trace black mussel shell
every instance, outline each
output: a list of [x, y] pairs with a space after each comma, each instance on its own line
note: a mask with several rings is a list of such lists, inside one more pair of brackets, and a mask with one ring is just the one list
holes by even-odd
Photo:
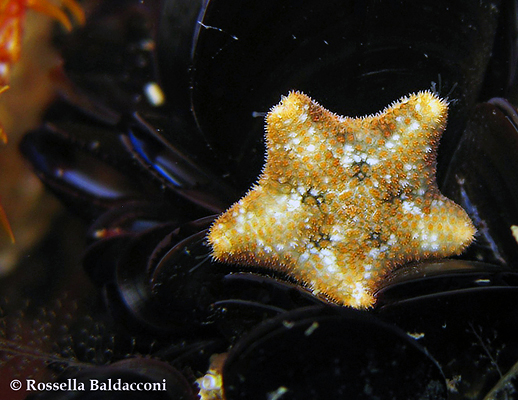
[[515, 107], [503, 99], [494, 99], [486, 103], [479, 104], [470, 119], [458, 145], [453, 158], [449, 164], [446, 177], [441, 189], [444, 194], [458, 203], [468, 212], [478, 230], [474, 242], [462, 257], [518, 268], [518, 241], [513, 235], [512, 227], [518, 223], [518, 114]]
[[209, 247], [206, 242], [206, 229], [193, 234], [180, 241], [176, 237], [174, 245], [168, 246], [168, 250], [156, 258], [156, 262], [151, 280], [156, 297], [160, 299], [162, 304], [171, 303], [173, 313], [181, 313], [184, 317], [190, 315], [190, 323], [197, 321], [201, 326], [211, 324], [231, 342], [245, 331], [265, 319], [274, 316], [287, 310], [320, 302], [296, 285], [285, 282], [273, 277], [256, 275], [251, 273], [241, 272], [242, 268], [220, 264], [211, 260]]
[[398, 328], [381, 322], [367, 313], [347, 309], [314, 307], [289, 312], [267, 321], [252, 331], [232, 348], [223, 367], [223, 381], [226, 400], [275, 398], [290, 399], [322, 399], [343, 398], [358, 399], [447, 399], [446, 382], [438, 365], [416, 341]]
[[377, 303], [376, 307], [381, 308], [389, 305], [407, 301], [415, 301], [416, 298], [440, 296], [453, 292], [468, 291], [472, 292], [481, 291], [485, 292], [489, 289], [507, 288], [518, 287], [518, 272], [507, 267], [479, 262], [453, 259], [443, 259], [445, 260], [430, 261], [406, 265], [390, 273], [386, 276], [376, 292]]
[[[186, 149], [207, 148], [202, 139], [193, 129], [188, 130], [180, 118], [169, 114], [166, 100], [163, 105], [151, 104], [145, 93], [149, 84], [160, 86], [155, 63], [156, 53], [155, 33], [162, 3], [158, 1], [141, 2], [129, 0], [117, 2], [117, 6], [105, 3], [95, 5], [85, 27], [62, 39], [61, 48], [66, 60], [59, 99], [46, 112], [46, 125], [26, 136], [22, 144], [22, 152], [31, 162], [42, 180], [64, 200], [89, 218], [94, 218], [111, 206], [133, 199], [149, 199], [169, 202], [187, 212], [197, 212], [193, 219], [207, 214], [206, 210], [219, 213], [240, 196], [220, 178], [221, 171], [213, 172], [213, 158], [205, 156], [211, 151], [205, 150], [202, 156], [191, 157]], [[131, 191], [120, 193], [120, 184], [127, 191], [125, 180], [109, 175], [114, 168], [129, 181]], [[65, 171], [65, 178], [72, 174], [74, 164], [87, 175], [62, 180], [61, 171]], [[162, 131], [167, 131], [168, 141], [163, 138]], [[106, 178], [97, 170], [103, 170], [104, 164]]]
[[94, 101], [122, 113], [133, 112], [136, 107], [153, 110], [158, 107], [145, 95], [148, 84], [160, 84], [156, 63], [155, 29], [157, 30], [161, 0], [152, 0], [144, 2], [136, 0], [118, 0], [108, 2], [104, 1], [92, 6], [85, 26], [75, 30], [70, 34], [60, 38], [58, 45], [65, 61], [64, 68], [67, 75], [81, 91]]
[[92, 282], [101, 287], [115, 280], [115, 276], [116, 266], [121, 253], [126, 249], [133, 235], [125, 234], [118, 234], [93, 243], [87, 247], [82, 259], [83, 268], [86, 273]]
[[[386, 321], [395, 324], [417, 340], [431, 354], [441, 367], [449, 383], [450, 389], [450, 400], [463, 399], [483, 399], [491, 389], [506, 376], [513, 376], [512, 368], [518, 361], [518, 313], [516, 306], [518, 299], [518, 273], [508, 268], [482, 263], [456, 260], [431, 263], [426, 267], [420, 265], [401, 269], [401, 275], [379, 292], [380, 306], [373, 311], [377, 316]], [[517, 389], [508, 382], [507, 388], [512, 391]]]
[[[197, 170], [195, 165], [184, 167], [181, 171], [183, 179], [189, 181], [189, 187], [180, 187], [169, 184], [166, 179], [155, 174], [152, 166], [140, 162], [127, 144], [129, 138], [124, 134], [135, 120], [134, 116], [99, 117], [92, 112], [87, 112], [77, 104], [70, 103], [64, 99], [59, 99], [50, 108], [46, 114], [50, 121], [25, 135], [20, 144], [20, 151], [31, 163], [37, 175], [71, 210], [88, 219], [96, 219], [111, 208], [123, 208], [127, 203], [135, 201], [156, 203], [158, 207], [166, 202], [171, 210], [177, 210], [176, 215], [188, 220], [207, 214], [205, 209], [194, 205], [190, 200], [183, 199], [190, 196], [196, 199], [197, 193], [206, 190], [203, 185], [195, 174]], [[183, 156], [177, 154], [175, 159], [171, 159], [170, 152], [161, 156], [162, 162], [172, 163]], [[165, 218], [170, 216], [172, 212], [167, 212]]]
[[[60, 95], [87, 114], [106, 121], [114, 121], [135, 112], [139, 113], [141, 121], [146, 121], [154, 127], [152, 138], [139, 139], [133, 147], [142, 147], [141, 151], [132, 152], [136, 156], [147, 154], [151, 164], [156, 163], [158, 171], [164, 154], [169, 168], [177, 160], [183, 162], [188, 152], [193, 161], [208, 164], [214, 169], [216, 158], [195, 125], [188, 94], [188, 73], [191, 62], [190, 53], [193, 33], [201, 4], [195, 1], [158, 1], [119, 0], [115, 2], [103, 2], [91, 6], [90, 15], [84, 28], [76, 30], [71, 34], [60, 38], [59, 46], [65, 61]], [[162, 144], [161, 132], [165, 132], [168, 141], [158, 157], [154, 149], [157, 141]], [[164, 60], [170, 56], [176, 62], [181, 60], [182, 68], [172, 67]], [[178, 13], [174, 21], [168, 20], [171, 7]], [[163, 32], [174, 30], [168, 41], [162, 40]], [[171, 156], [172, 144], [180, 150]], [[212, 189], [217, 188], [215, 177]], [[58, 116], [54, 113], [50, 118], [54, 120]], [[161, 95], [150, 95], [154, 91]], [[185, 56], [183, 48], [188, 49]], [[224, 172], [218, 170], [219, 176]], [[162, 60], [160, 66], [157, 60]]]
[[[52, 125], [48, 124], [26, 135], [20, 145], [23, 155], [30, 160], [37, 175], [62, 201], [78, 213], [87, 218], [93, 218], [112, 207], [131, 200], [140, 200], [157, 195], [158, 191], [150, 186], [148, 195], [143, 193], [142, 186], [147, 187], [146, 182], [131, 177], [123, 173], [120, 169], [124, 161], [114, 158], [111, 164], [102, 158], [99, 141], [93, 140], [82, 141], [77, 138], [71, 138], [68, 132]], [[107, 135], [103, 141], [117, 142], [111, 138], [112, 132], [97, 126], [99, 136]], [[71, 132], [77, 133], [80, 128], [76, 126]]]
[[148, 270], [150, 258], [158, 243], [175, 228], [174, 224], [157, 227], [132, 237], [125, 245], [112, 265], [112, 276], [104, 274], [108, 279], [100, 283], [105, 285], [106, 302], [112, 314], [121, 324], [131, 328], [140, 329], [145, 326], [159, 332], [165, 328], [172, 327], [176, 328], [179, 324], [176, 318], [166, 318], [171, 316], [167, 315], [168, 305], [159, 303], [152, 292], [152, 287], [150, 281], [150, 274]]
[[157, 58], [162, 85], [167, 94], [168, 104], [175, 119], [183, 121], [186, 126], [194, 127], [194, 119], [192, 114], [190, 96], [190, 70], [192, 66], [192, 52], [193, 38], [199, 30], [200, 13], [210, 0], [195, 1], [189, 0], [164, 0], [161, 12], [159, 27], [157, 34]]
[[116, 236], [125, 235], [135, 235], [165, 224], [179, 225], [183, 220], [185, 216], [169, 205], [165, 203], [138, 201], [121, 204], [119, 207], [114, 207], [99, 217], [90, 227], [87, 235], [89, 240], [93, 242]]
[[[123, 360], [107, 366], [91, 367], [77, 371], [67, 371], [56, 381], [49, 384], [62, 385], [69, 390], [49, 390], [27, 397], [27, 399], [36, 399], [40, 400], [49, 399], [57, 400], [124, 399], [189, 400], [193, 400], [197, 398], [190, 385], [182, 374], [167, 363], [156, 360], [139, 357]], [[124, 384], [133, 385], [134, 389], [124, 389]]]
[[176, 148], [161, 135], [159, 131], [147, 123], [139, 116], [135, 115], [134, 121], [124, 141], [129, 150], [138, 161], [151, 173], [164, 184], [172, 188], [177, 194], [202, 207], [213, 212], [220, 213], [237, 198], [238, 194], [223, 181], [213, 174], [207, 166], [204, 170], [184, 153]]
[[[157, 202], [134, 201], [121, 204], [113, 207], [99, 217], [90, 227], [87, 233], [88, 246], [83, 256], [83, 266], [90, 279], [101, 287], [115, 280], [116, 268], [121, 256], [136, 236], [150, 231], [161, 232], [154, 238], [158, 241], [168, 233], [178, 227], [186, 216], [173, 207], [165, 203], [161, 204]], [[150, 242], [152, 248], [155, 242]]]
[[[320, 303], [318, 299], [293, 284], [271, 277], [242, 272], [238, 268], [213, 262], [210, 255], [210, 250], [205, 241], [206, 230], [213, 220], [212, 216], [178, 226], [165, 225], [148, 230], [130, 238], [124, 235], [113, 238], [108, 243], [102, 240], [91, 246], [84, 263], [85, 268], [98, 284], [105, 285], [107, 304], [119, 322], [136, 329], [146, 329], [159, 334], [186, 335], [191, 336], [194, 328], [200, 336], [215, 335], [232, 342], [244, 332], [263, 320], [295, 308]], [[119, 257], [112, 257], [117, 251], [122, 251]]]
[[134, 201], [150, 201], [159, 204], [168, 204], [171, 209], [177, 209], [176, 215], [186, 220], [206, 215], [207, 211], [220, 212], [237, 197], [236, 193], [210, 172], [209, 168], [199, 166], [185, 154], [163, 140], [158, 132], [136, 115], [123, 117], [119, 116], [112, 122], [103, 121], [64, 101], [57, 101], [49, 112], [49, 118], [55, 122], [46, 124], [26, 135], [20, 145], [21, 152], [32, 164], [38, 176], [62, 201], [79, 214], [89, 219], [95, 219], [111, 208], [122, 208], [128, 203]]
[[[451, 104], [447, 132], [441, 144], [443, 155], [448, 157], [480, 92], [495, 38], [500, 11], [506, 8], [499, 2], [489, 1], [473, 2], [401, 1], [378, 2], [293, 1], [281, 2], [271, 0], [253, 4], [244, 3], [237, 0], [206, 1], [197, 26], [193, 44], [192, 87], [192, 105], [197, 124], [214, 147], [226, 161], [236, 185], [244, 190], [258, 174], [263, 163], [263, 118], [259, 118], [291, 90], [302, 90], [334, 112], [350, 116], [365, 115], [379, 111], [398, 98], [409, 93], [434, 87], [443, 96], [455, 99]], [[509, 75], [493, 74], [492, 87], [501, 88], [508, 84]], [[509, 59], [510, 48], [498, 57]]]
[[[90, 230], [91, 236], [98, 236], [96, 241], [88, 246], [83, 257], [83, 267], [92, 281], [102, 287], [115, 281], [119, 263], [126, 262], [121, 260], [126, 252], [133, 246], [138, 246], [138, 257], [131, 261], [120, 266], [127, 274], [138, 273], [131, 265], [146, 265], [147, 261], [145, 257], [151, 254], [158, 242], [166, 235], [177, 227], [179, 223], [173, 219], [169, 221], [158, 221], [152, 219], [152, 214], [147, 214], [139, 218], [120, 221], [124, 223], [113, 227]], [[106, 214], [117, 214], [112, 211]], [[96, 227], [102, 226], [96, 223]], [[142, 273], [147, 269], [143, 268]]]

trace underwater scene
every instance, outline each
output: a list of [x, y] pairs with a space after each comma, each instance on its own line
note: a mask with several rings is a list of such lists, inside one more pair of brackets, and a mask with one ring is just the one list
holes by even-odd
[[291, 399], [428, 400], [518, 400], [518, 11], [517, 0], [347, 0], [343, 1], [141, 0], [0, 0], [0, 235], [0, 399], [53, 399], [286, 400]]

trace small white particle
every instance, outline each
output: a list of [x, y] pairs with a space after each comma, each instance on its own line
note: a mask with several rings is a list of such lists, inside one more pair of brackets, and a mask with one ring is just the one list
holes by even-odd
[[[289, 389], [283, 386], [280, 386], [280, 387], [273, 391], [267, 393], [267, 400], [277, 400], [281, 399], [283, 395], [289, 391]], [[294, 39], [296, 38], [294, 37], [293, 37]]]
[[414, 332], [416, 333], [407, 332], [407, 334], [417, 340], [422, 338], [425, 337], [425, 333], [423, 332]]
[[147, 99], [152, 106], [158, 107], [164, 104], [165, 100], [165, 96], [162, 90], [159, 85], [155, 82], [150, 82], [145, 85], [144, 90]]
[[306, 336], [310, 336], [315, 330], [319, 328], [319, 323], [316, 321], [315, 321], [305, 330], [304, 335]]

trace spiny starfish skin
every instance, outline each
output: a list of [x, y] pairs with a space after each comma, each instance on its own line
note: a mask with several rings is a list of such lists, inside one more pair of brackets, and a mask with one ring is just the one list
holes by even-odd
[[377, 115], [357, 118], [341, 117], [330, 112], [300, 92], [292, 92], [270, 111], [266, 118], [266, 135], [267, 149], [266, 164], [257, 184], [241, 199], [215, 221], [208, 235], [214, 258], [219, 261], [260, 266], [284, 272], [305, 286], [314, 294], [340, 304], [360, 308], [371, 307], [375, 301], [374, 293], [388, 272], [409, 261], [444, 257], [461, 253], [472, 241], [476, 229], [464, 210], [439, 192], [435, 179], [436, 150], [447, 119], [447, 103], [427, 90], [404, 97]]

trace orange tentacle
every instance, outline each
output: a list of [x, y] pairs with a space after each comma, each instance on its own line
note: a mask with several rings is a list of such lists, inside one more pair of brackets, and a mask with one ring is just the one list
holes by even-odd
[[[68, 31], [72, 31], [72, 23], [70, 19], [62, 8], [52, 3], [48, 0], [27, 0], [27, 7], [35, 11], [39, 12], [59, 21]], [[64, 9], [69, 11], [80, 25], [85, 24], [85, 17], [83, 9], [80, 6], [75, 0], [62, 0], [62, 4]]]
[[[57, 5], [48, 0], [0, 0], [0, 94], [7, 90], [11, 66], [19, 60], [21, 51], [21, 44], [25, 18], [25, 14], [28, 9], [44, 14], [60, 22], [68, 31], [72, 30], [72, 22], [67, 13], [80, 25], [85, 24], [85, 15], [83, 10], [76, 0], [61, 0], [61, 5]], [[0, 226], [4, 228], [9, 235], [12, 242], [14, 242], [14, 236], [6, 215], [0, 204]], [[0, 141], [7, 144], [7, 137], [1, 122], [0, 124]]]
[[0, 224], [5, 230], [8, 234], [12, 243], [15, 243], [15, 240], [13, 232], [5, 212], [2, 206], [0, 204]]
[[[0, 122], [0, 140], [3, 144], [7, 144], [8, 138], [7, 140], [7, 136], [3, 127]], [[5, 86], [0, 86], [0, 94], [7, 90], [10, 87], [7, 85], [3, 85]], [[0, 79], [0, 83], [1, 85], [1, 81]], [[0, 71], [1, 73], [1, 69]]]
[[63, 25], [67, 31], [72, 31], [72, 24], [70, 20], [64, 11], [59, 7], [47, 0], [27, 0], [27, 7], [37, 12], [41, 13], [59, 21]]
[[80, 5], [74, 0], [61, 0], [62, 4], [73, 16], [76, 20], [79, 25], [84, 25], [86, 21], [86, 19], [84, 11]]

